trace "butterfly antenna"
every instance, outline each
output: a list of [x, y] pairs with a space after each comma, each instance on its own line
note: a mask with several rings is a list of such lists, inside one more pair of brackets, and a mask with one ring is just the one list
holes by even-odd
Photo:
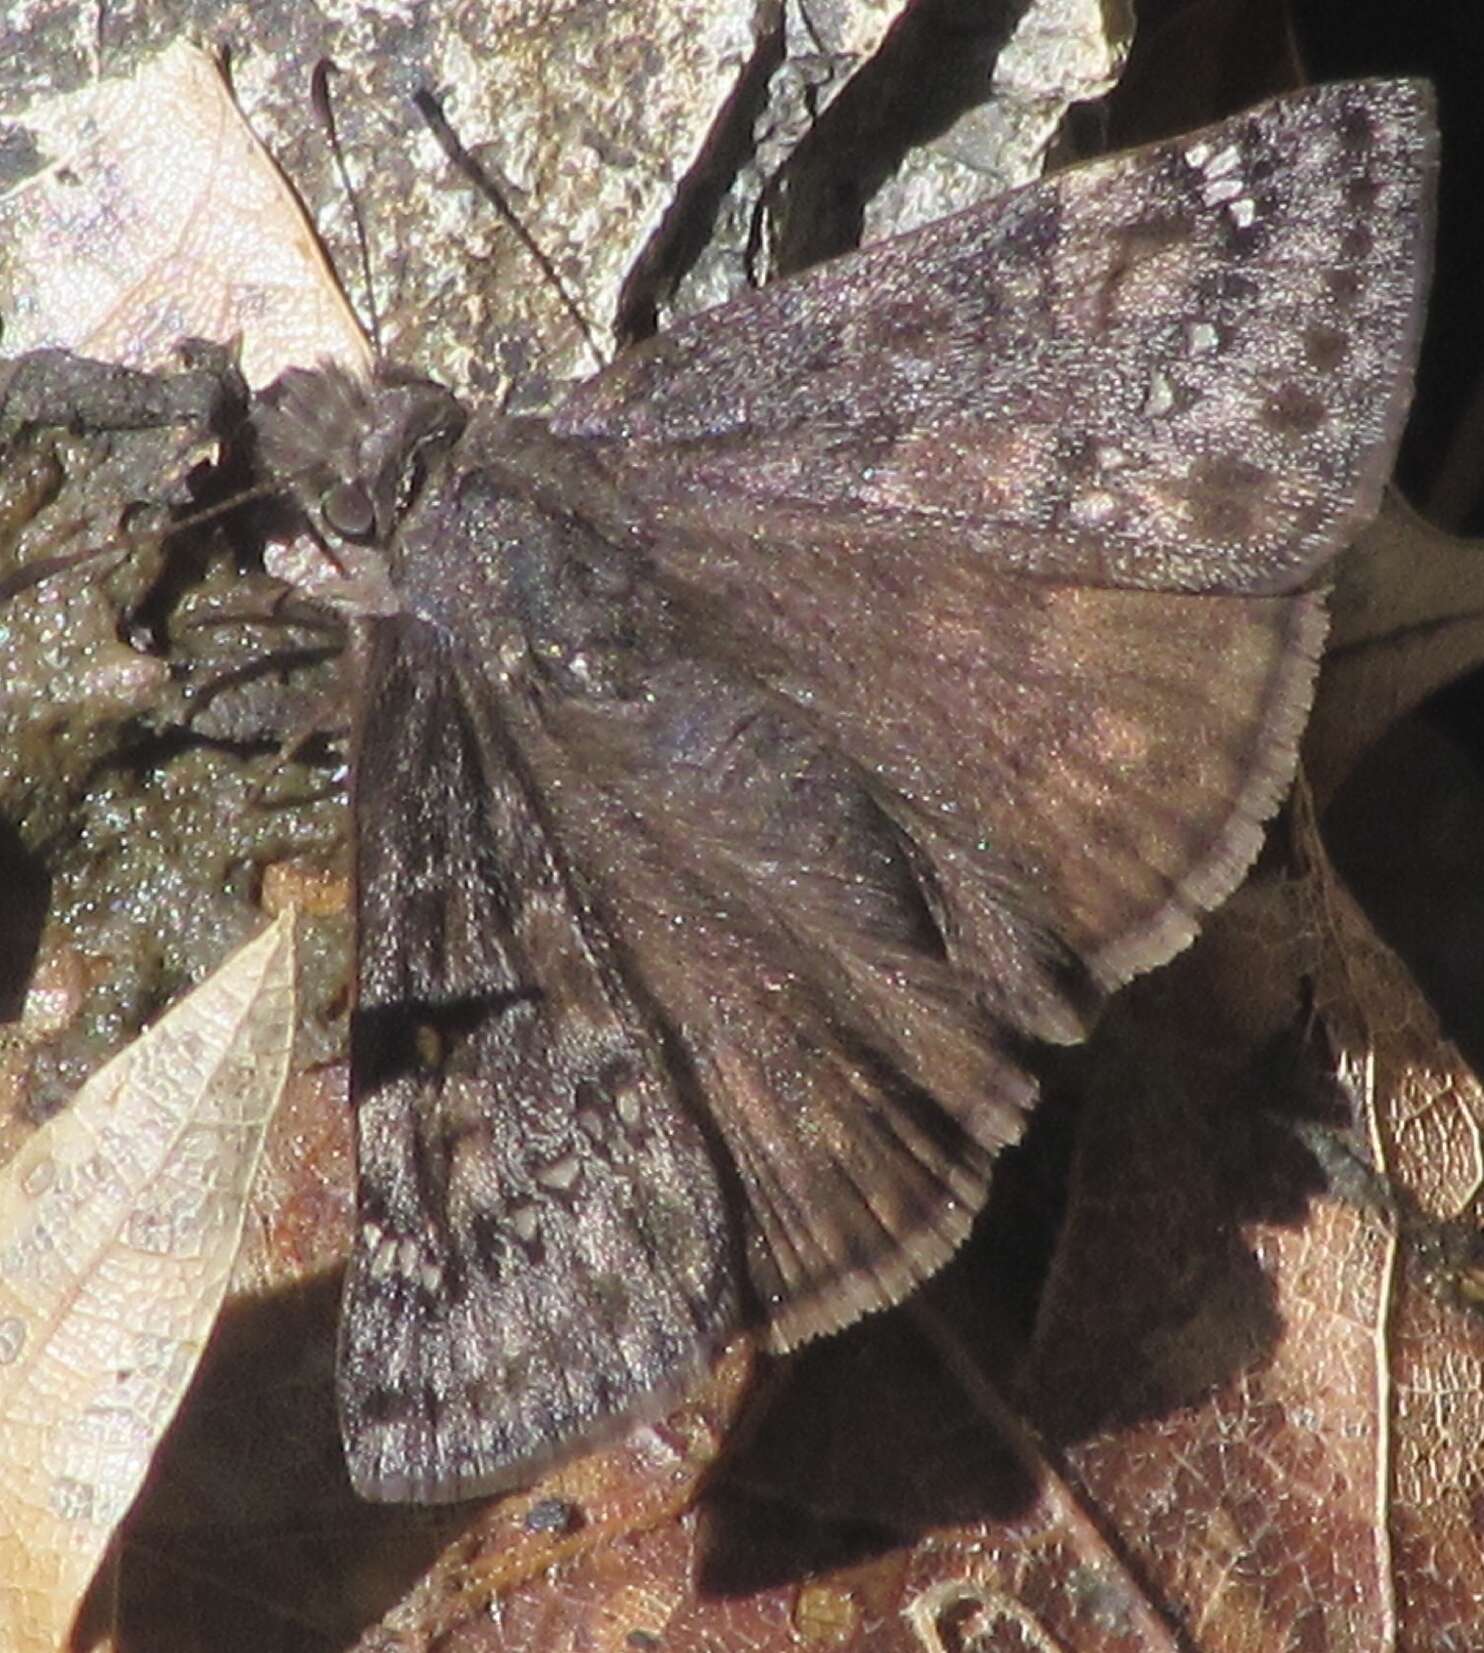
[[330, 74], [339, 72], [338, 68], [329, 58], [320, 58], [313, 71], [311, 82], [312, 101], [325, 130], [329, 146], [351, 211], [359, 252], [369, 334], [377, 361], [384, 361], [380, 324], [375, 302], [368, 234], [358, 194], [353, 186], [339, 137], [329, 86]]
[[499, 186], [479, 161], [463, 146], [431, 92], [424, 88], [414, 94], [413, 102], [449, 160], [489, 201], [512, 230], [547, 280], [600, 366], [606, 365], [607, 359], [588, 320], [573, 298], [551, 260], [523, 224]]

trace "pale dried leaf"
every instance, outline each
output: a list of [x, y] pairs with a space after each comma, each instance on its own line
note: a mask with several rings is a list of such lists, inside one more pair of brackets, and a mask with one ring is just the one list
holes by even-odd
[[57, 1648], [188, 1384], [227, 1286], [266, 1125], [286, 1078], [293, 1033], [294, 917], [287, 913], [90, 1080], [68, 1109], [33, 1134], [0, 1176], [0, 1643], [15, 1653]]
[[221, 341], [242, 334], [242, 368], [251, 385], [266, 384], [286, 366], [332, 356], [352, 367], [367, 368], [370, 351], [293, 194], [234, 104], [215, 61], [181, 40], [126, 79], [108, 79], [29, 111], [25, 121], [53, 163], [0, 198], [0, 308], [5, 314], [7, 355], [51, 344], [141, 368], [169, 367], [178, 341], [191, 335]]

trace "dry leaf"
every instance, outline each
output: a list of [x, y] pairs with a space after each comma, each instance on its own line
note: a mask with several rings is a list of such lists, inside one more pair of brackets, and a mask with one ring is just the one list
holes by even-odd
[[130, 1504], [195, 1368], [227, 1286], [265, 1129], [285, 1080], [293, 1037], [294, 917], [287, 913], [91, 1079], [67, 1109], [31, 1136], [0, 1177], [0, 1644], [13, 1653], [40, 1653], [60, 1645], [116, 1527]]
[[1329, 1179], [1352, 1238], [1332, 1258], [1364, 1293], [1368, 1314], [1356, 1318], [1360, 1363], [1375, 1391], [1375, 1444], [1364, 1487], [1376, 1494], [1374, 1530], [1367, 1554], [1375, 1566], [1382, 1625], [1395, 1623], [1398, 1645], [1430, 1649], [1484, 1647], [1484, 1467], [1477, 1446], [1484, 1433], [1484, 1253], [1484, 1084], [1447, 1038], [1402, 961], [1379, 938], [1349, 893], [1329, 872], [1309, 838], [1310, 873], [1299, 891], [1305, 903], [1301, 931], [1313, 941], [1314, 1012], [1322, 1024], [1338, 1080], [1355, 1111], [1355, 1158], [1375, 1176], [1346, 1177], [1343, 1168], [1330, 1170]]
[[1205, 1653], [1257, 1653], [1294, 1646], [1418, 1649], [1484, 1647], [1484, 1557], [1478, 1525], [1484, 1482], [1474, 1449], [1484, 1412], [1484, 1320], [1468, 1299], [1478, 1256], [1484, 1093], [1407, 975], [1335, 879], [1311, 830], [1302, 838], [1303, 876], [1249, 887], [1180, 966], [1135, 995], [1103, 1044], [1079, 1143], [1081, 1171], [1023, 1393], [1099, 1529], [1117, 1534], [1160, 1612]]
[[369, 368], [370, 351], [296, 199], [239, 112], [213, 59], [182, 39], [126, 79], [106, 79], [30, 110], [25, 120], [51, 164], [0, 198], [0, 309], [4, 309], [6, 354], [57, 344], [104, 360], [162, 369], [172, 365], [178, 341], [191, 335], [223, 342], [242, 334], [242, 368], [250, 384], [265, 385], [287, 366], [329, 355], [359, 369]]
[[1423, 521], [1393, 493], [1387, 496], [1381, 513], [1342, 562], [1331, 602], [1332, 633], [1305, 747], [1305, 768], [1321, 809], [1329, 803], [1365, 752], [1431, 695], [1484, 664], [1484, 542], [1463, 540]]

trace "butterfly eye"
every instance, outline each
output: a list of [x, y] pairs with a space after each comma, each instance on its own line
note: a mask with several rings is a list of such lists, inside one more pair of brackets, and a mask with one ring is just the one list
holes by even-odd
[[367, 541], [377, 529], [375, 511], [367, 489], [360, 480], [338, 482], [325, 492], [321, 500], [321, 512], [326, 523], [338, 536], [351, 541]]

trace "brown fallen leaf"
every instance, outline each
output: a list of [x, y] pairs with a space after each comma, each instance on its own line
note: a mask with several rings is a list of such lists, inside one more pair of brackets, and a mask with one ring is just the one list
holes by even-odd
[[1395, 1625], [1397, 1645], [1424, 1648], [1484, 1646], [1484, 1469], [1476, 1445], [1484, 1435], [1484, 1096], [1484, 1082], [1440, 1031], [1438, 1018], [1395, 953], [1382, 943], [1353, 899], [1311, 852], [1302, 889], [1301, 930], [1313, 943], [1314, 1014], [1325, 1034], [1336, 1077], [1353, 1109], [1353, 1155], [1374, 1178], [1331, 1171], [1329, 1184], [1376, 1255], [1368, 1284], [1367, 1355], [1375, 1373], [1377, 1446], [1371, 1481], [1376, 1500], [1374, 1551], [1387, 1609], [1382, 1624]]
[[[1101, 1529], [1115, 1534], [1163, 1614], [1206, 1653], [1307, 1645], [1427, 1649], [1484, 1646], [1484, 1557], [1478, 1522], [1484, 1477], [1471, 1446], [1484, 1420], [1484, 1322], [1463, 1289], [1446, 1290], [1435, 1260], [1448, 1234], [1456, 1254], [1478, 1256], [1484, 1093], [1411, 982], [1336, 880], [1310, 828], [1300, 839], [1300, 875], [1248, 888], [1180, 969], [1139, 995], [1105, 1047], [1079, 1138], [1080, 1177], [1021, 1392]], [[1322, 1030], [1317, 1080], [1304, 1084], [1296, 1029]]]
[[69, 1107], [35, 1132], [0, 1174], [0, 1644], [16, 1653], [49, 1653], [64, 1642], [86, 1588], [151, 1463], [152, 1455], [191, 1378], [229, 1281], [266, 1126], [284, 1084], [293, 1039], [294, 919], [282, 917], [88, 1081]]

